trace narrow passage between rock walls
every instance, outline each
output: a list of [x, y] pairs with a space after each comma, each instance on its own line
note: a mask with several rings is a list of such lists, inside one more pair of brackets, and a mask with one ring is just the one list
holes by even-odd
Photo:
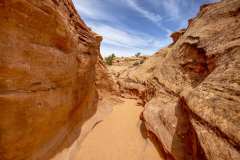
[[130, 99], [124, 99], [124, 102], [113, 107], [113, 112], [102, 122], [97, 125], [88, 135], [84, 140], [81, 146], [79, 151], [74, 159], [91, 160], [163, 160], [161, 153], [157, 149], [154, 145], [146, 136], [144, 131], [142, 122], [139, 118], [142, 111], [143, 107], [137, 105], [137, 101]]

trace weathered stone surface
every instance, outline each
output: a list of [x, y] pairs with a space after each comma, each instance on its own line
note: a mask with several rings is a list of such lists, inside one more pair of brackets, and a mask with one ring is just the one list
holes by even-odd
[[[150, 57], [142, 64], [127, 70], [118, 76], [126, 83], [129, 82], [143, 85], [146, 91], [150, 85], [154, 92], [146, 101], [145, 110], [143, 114], [147, 128], [156, 135], [164, 149], [169, 159], [183, 160], [187, 159], [230, 160], [235, 160], [240, 159], [240, 155], [239, 151], [240, 147], [240, 93], [240, 26], [240, 0], [226, 0], [216, 3], [202, 6], [199, 13], [196, 18], [190, 20], [188, 28], [184, 31], [176, 32], [173, 36], [174, 43]], [[142, 90], [141, 87], [135, 87], [136, 90]]]
[[172, 33], [171, 36], [172, 39], [174, 44], [186, 31], [186, 29], [181, 29], [180, 31]]
[[[87, 132], [97, 122], [101, 120], [107, 106], [111, 106], [111, 94], [119, 94], [118, 87], [123, 94], [127, 93], [139, 97], [145, 105], [143, 116], [147, 129], [157, 137], [165, 152], [167, 159], [186, 160], [217, 160], [236, 160], [240, 159], [240, 48], [240, 0], [225, 0], [216, 4], [202, 6], [200, 12], [196, 18], [189, 20], [188, 28], [172, 34], [173, 43], [149, 58], [143, 57], [136, 57], [127, 59], [127, 66], [123, 67], [125, 60], [116, 61], [121, 67], [110, 68], [115, 77], [115, 81], [103, 64], [99, 49], [102, 38], [91, 31], [78, 16], [70, 0], [0, 0], [0, 136], [0, 160], [48, 159], [64, 148], [65, 150], [52, 159], [57, 160], [69, 160], [75, 155], [80, 143]], [[86, 119], [89, 125], [82, 127]]]
[[192, 117], [194, 122], [194, 127], [199, 137], [199, 139], [207, 155], [208, 159], [239, 159], [240, 155], [239, 153], [240, 141], [240, 91], [240, 78], [239, 74], [240, 66], [240, 47], [236, 47], [231, 50], [228, 50], [225, 56], [223, 56], [219, 64], [215, 69], [202, 83], [189, 93], [186, 97], [186, 101], [188, 106], [193, 115]]
[[[96, 112], [99, 101], [96, 86], [100, 88], [102, 74], [104, 69], [95, 64], [100, 63], [99, 49], [101, 38], [90, 30], [79, 17], [70, 0], [0, 0], [0, 110], [0, 160], [47, 159], [63, 148], [69, 146], [80, 134], [82, 124]], [[108, 82], [108, 77], [105, 77], [104, 84], [106, 86]], [[97, 75], [97, 82], [96, 79], [96, 69], [102, 72]]]

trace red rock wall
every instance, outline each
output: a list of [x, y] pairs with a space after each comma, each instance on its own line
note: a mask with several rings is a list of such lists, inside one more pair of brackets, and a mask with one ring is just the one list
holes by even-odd
[[[194, 18], [190, 20], [187, 29], [181, 30], [172, 34], [173, 43], [147, 59], [143, 64], [130, 68], [119, 76], [122, 81], [119, 86], [133, 91], [145, 102], [145, 109], [142, 116], [145, 122], [147, 129], [157, 137], [166, 154], [166, 159], [183, 160], [236, 160], [240, 159], [240, 94], [240, 10], [240, 0], [224, 0], [217, 3], [202, 6], [198, 15]], [[150, 89], [154, 92], [143, 97], [139, 94], [142, 90], [146, 90]]]
[[0, 160], [46, 159], [62, 148], [71, 144], [75, 137], [79, 135], [81, 128], [81, 124], [87, 119], [94, 114], [96, 110], [97, 98], [95, 83], [95, 65], [98, 59], [100, 38], [93, 33], [84, 23], [79, 17], [70, 0], [0, 0], [0, 111]]
[[175, 39], [175, 43], [170, 46], [170, 51], [162, 62], [155, 66], [154, 75], [155, 79], [159, 85], [157, 87], [157, 96], [152, 99], [145, 107], [144, 115], [146, 126], [158, 137], [162, 144], [166, 153], [168, 153], [173, 159], [180, 160], [190, 159], [227, 160], [236, 160], [240, 159], [240, 119], [239, 115], [240, 111], [240, 97], [239, 93], [240, 87], [240, 20], [240, 0], [226, 0], [215, 4], [202, 6], [200, 12], [197, 17], [191, 20], [188, 27], [183, 35]]

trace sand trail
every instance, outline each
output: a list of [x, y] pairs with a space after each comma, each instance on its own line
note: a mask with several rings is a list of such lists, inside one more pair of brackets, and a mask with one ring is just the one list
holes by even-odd
[[90, 132], [81, 145], [79, 152], [74, 156], [74, 159], [91, 160], [163, 160], [162, 156], [159, 153], [150, 140], [145, 137], [142, 131], [142, 123], [139, 117], [143, 109], [141, 106], [137, 106], [136, 100], [124, 99], [124, 102], [113, 107], [113, 112], [100, 123]]

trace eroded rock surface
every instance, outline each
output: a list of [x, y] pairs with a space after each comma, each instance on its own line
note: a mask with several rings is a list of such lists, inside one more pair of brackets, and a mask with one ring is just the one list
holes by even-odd
[[[240, 93], [240, 20], [240, 0], [226, 0], [216, 3], [202, 6], [199, 13], [196, 18], [189, 20], [189, 25], [187, 29], [174, 33], [172, 36], [174, 43], [145, 60], [144, 63], [127, 69], [118, 76], [124, 87], [131, 90], [133, 87], [139, 97], [146, 103], [143, 115], [146, 127], [158, 138], [165, 151], [166, 155], [169, 159], [184, 160], [198, 159], [202, 160], [206, 159], [211, 160], [240, 160]], [[141, 96], [142, 89], [146, 91], [151, 88], [152, 93], [144, 92], [147, 96]], [[130, 85], [132, 83], [136, 86]]]
[[145, 106], [142, 117], [150, 135], [155, 135], [164, 151], [166, 159], [185, 160], [240, 160], [240, 65], [240, 0], [226, 0], [214, 4], [202, 6], [200, 12], [196, 18], [189, 20], [188, 28], [172, 34], [173, 43], [150, 57], [137, 57], [128, 59], [124, 69], [125, 59], [116, 62], [120, 67], [111, 68], [115, 78], [114, 80], [103, 64], [100, 54], [99, 47], [102, 38], [91, 31], [79, 17], [70, 0], [0, 0], [0, 129], [0, 160], [33, 160], [37, 159], [72, 160], [77, 153], [78, 148], [83, 138], [94, 125], [102, 120], [102, 113], [111, 112], [108, 107], [115, 101], [111, 96], [119, 94], [118, 88], [123, 96], [133, 95], [141, 99], [141, 104]]
[[[101, 95], [96, 92], [103, 92], [102, 85], [106, 86], [108, 82], [108, 77], [104, 77], [104, 84], [99, 80], [108, 73], [100, 66], [101, 61], [99, 53], [99, 49], [101, 38], [90, 30], [79, 17], [70, 0], [0, 0], [0, 108], [0, 160], [47, 159], [62, 149], [71, 145], [81, 132], [81, 127], [86, 120], [94, 115], [97, 111], [97, 105], [107, 104], [100, 99]], [[96, 77], [96, 70], [99, 72]]]

